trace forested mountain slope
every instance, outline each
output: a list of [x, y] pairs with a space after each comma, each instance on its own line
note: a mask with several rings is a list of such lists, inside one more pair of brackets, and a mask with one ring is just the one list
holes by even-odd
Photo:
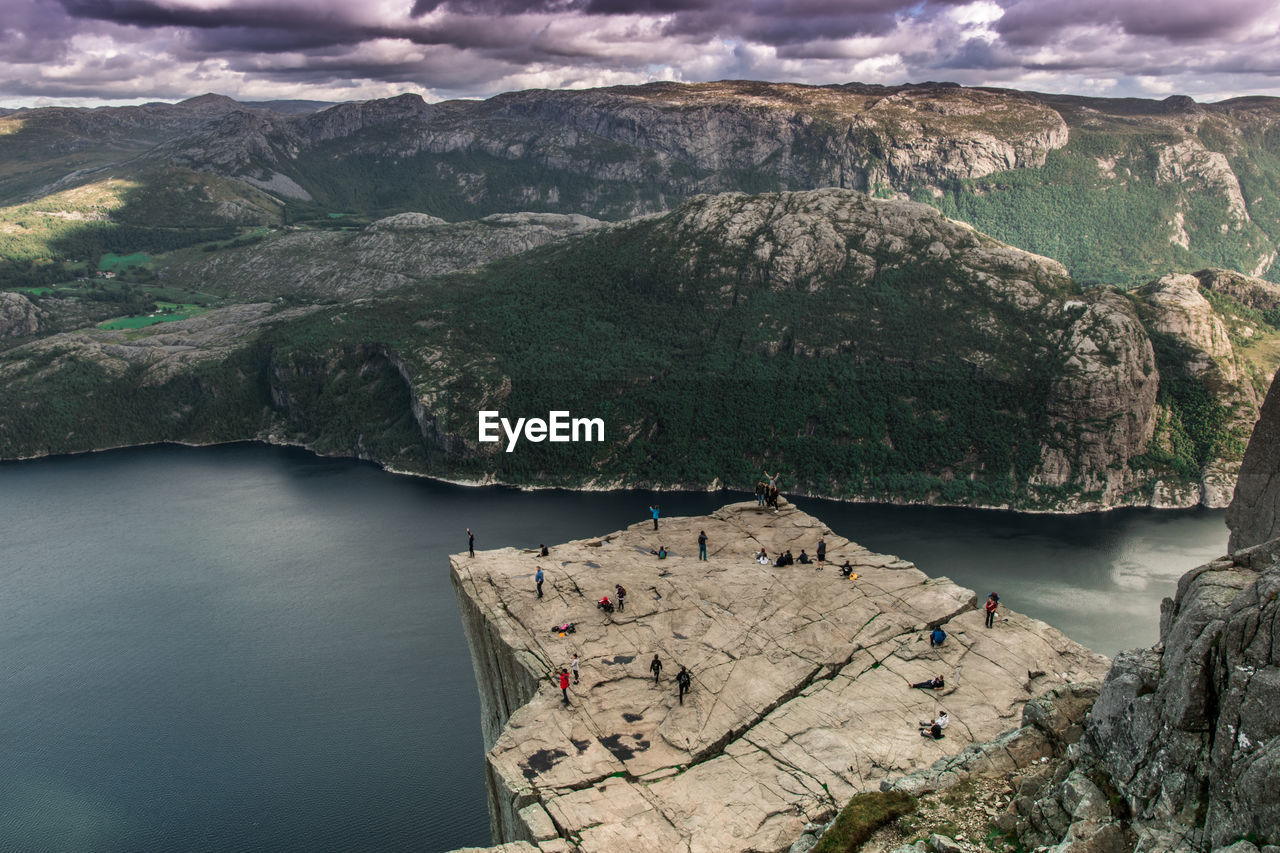
[[[730, 81], [701, 84], [664, 83], [594, 90], [514, 92], [484, 100], [429, 104], [412, 95], [289, 114], [210, 95], [173, 105], [91, 110], [18, 110], [0, 119], [0, 258], [83, 260], [94, 252], [152, 252], [216, 238], [198, 229], [327, 222], [329, 215], [375, 218], [412, 210], [459, 222], [512, 211], [570, 213], [615, 220], [668, 210], [697, 193], [845, 188], [924, 201], [1008, 243], [1057, 259], [1080, 281], [1136, 285], [1161, 274], [1211, 266], [1272, 278], [1280, 229], [1280, 107], [1275, 99], [1251, 98], [1201, 105], [1180, 96], [1161, 101], [1094, 99], [932, 84], [887, 87], [856, 84], [822, 86]], [[55, 194], [78, 187], [112, 188], [112, 205], [90, 209]], [[46, 234], [32, 223], [62, 215], [101, 215]], [[132, 229], [108, 238], [100, 232], [112, 225]]]
[[[1161, 277], [1132, 292], [1079, 286], [1056, 261], [1012, 249], [924, 205], [838, 190], [808, 192], [698, 196], [667, 215], [582, 232], [471, 271], [414, 279], [388, 291], [379, 283], [353, 299], [325, 305], [323, 287], [274, 302], [212, 310], [196, 318], [137, 330], [78, 330], [25, 339], [0, 357], [0, 453], [7, 458], [160, 440], [209, 441], [262, 438], [379, 460], [388, 466], [448, 478], [566, 486], [750, 486], [763, 468], [782, 468], [789, 489], [839, 497], [1061, 509], [1129, 504], [1224, 504], [1258, 406], [1258, 391], [1275, 367], [1275, 288], [1267, 282], [1219, 271]], [[477, 411], [494, 408], [512, 420], [561, 410], [605, 420], [604, 443], [522, 443], [513, 451], [477, 441]], [[268, 259], [282, 235], [237, 251], [242, 268], [261, 270], [261, 290], [285, 296], [284, 266]], [[160, 268], [170, 286], [184, 286], [197, 265]], [[389, 240], [381, 223], [343, 239]]]

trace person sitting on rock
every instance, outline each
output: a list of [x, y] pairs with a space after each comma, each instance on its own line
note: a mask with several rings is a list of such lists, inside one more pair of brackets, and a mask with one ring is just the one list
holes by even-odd
[[938, 717], [929, 722], [923, 722], [919, 723], [920, 729], [920, 734], [925, 737], [930, 737], [935, 740], [943, 738], [943, 730], [949, 725], [949, 716], [945, 710], [940, 710]]
[[944, 643], [947, 635], [945, 631], [940, 626], [936, 626], [932, 631], [930, 635], [930, 646], [933, 648], [940, 646]]
[[787, 549], [785, 553], [785, 565], [789, 566], [794, 564], [795, 560], [790, 549]]
[[549, 551], [548, 547], [543, 543], [540, 547], [540, 557], [549, 557]]
[[768, 565], [771, 563], [763, 546], [760, 551], [756, 556], [756, 561], [762, 565]]
[[660, 559], [665, 559], [667, 556], [667, 551], [663, 545], [659, 545], [659, 547], [656, 551], [651, 549], [650, 553], [656, 555]]
[[606, 594], [597, 604], [597, 607], [610, 614], [614, 612], [614, 605]]
[[846, 578], [851, 578], [853, 575], [853, 568], [847, 559], [840, 568], [842, 576]]
[[914, 689], [940, 689], [945, 686], [943, 675], [939, 675], [931, 679], [909, 685]]
[[806, 565], [810, 564], [810, 559], [803, 548], [797, 562], [800, 564]]

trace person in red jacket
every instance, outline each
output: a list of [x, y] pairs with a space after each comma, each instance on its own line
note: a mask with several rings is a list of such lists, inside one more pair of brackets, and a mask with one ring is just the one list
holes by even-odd
[[567, 690], [570, 682], [568, 672], [562, 668], [559, 674], [559, 686], [562, 691], [563, 701], [566, 706], [570, 705], [567, 695]]
[[990, 593], [984, 606], [985, 612], [985, 628], [992, 628], [995, 615], [998, 606], [999, 596], [994, 592]]

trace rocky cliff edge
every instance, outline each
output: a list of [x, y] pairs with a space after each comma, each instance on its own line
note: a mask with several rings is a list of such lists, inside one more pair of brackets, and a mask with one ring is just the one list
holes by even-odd
[[1009, 812], [995, 822], [1017, 835], [1024, 848], [1060, 853], [1278, 853], [1280, 846], [1280, 662], [1280, 540], [1275, 521], [1280, 515], [1280, 457], [1280, 383], [1273, 383], [1247, 451], [1227, 521], [1232, 531], [1230, 554], [1185, 574], [1179, 581], [1176, 595], [1162, 603], [1160, 639], [1154, 647], [1119, 653], [1107, 675], [1078, 745], [1068, 748], [1066, 760], [1042, 768], [1038, 778], [1023, 778]]
[[[452, 557], [452, 572], [481, 692], [494, 842], [525, 841], [544, 851], [780, 851], [788, 848], [808, 822], [828, 819], [850, 796], [1017, 726], [1027, 700], [1064, 684], [1100, 678], [1108, 662], [1045, 624], [1007, 610], [992, 630], [985, 629], [975, 593], [944, 578], [930, 579], [905, 560], [871, 552], [829, 531], [820, 521], [789, 505], [776, 514], [747, 503], [728, 506], [707, 517], [664, 519], [658, 532], [646, 522], [606, 536], [558, 545], [547, 559], [514, 548]], [[807, 565], [761, 566], [752, 559], [757, 551], [812, 550], [825, 534], [831, 563], [823, 572]], [[550, 676], [579, 653], [582, 682], [570, 687], [567, 708]], [[945, 740], [920, 738], [917, 725], [943, 708], [952, 715]], [[626, 611], [606, 616], [594, 603], [620, 583], [628, 589]], [[682, 664], [693, 672], [693, 687], [681, 705], [673, 679]], [[941, 674], [948, 683], [942, 691], [912, 690], [908, 684]], [[942, 649], [930, 651], [928, 630], [941, 624], [950, 635]], [[533, 575], [539, 565], [546, 571], [545, 598], [536, 598]], [[709, 560], [695, 558], [699, 530], [709, 535]], [[663, 660], [662, 681], [656, 685], [648, 667], [655, 653]], [[858, 577], [847, 581], [833, 565], [848, 559]], [[573, 621], [577, 631], [562, 636], [552, 627]], [[664, 561], [650, 553], [661, 544], [671, 551]]]

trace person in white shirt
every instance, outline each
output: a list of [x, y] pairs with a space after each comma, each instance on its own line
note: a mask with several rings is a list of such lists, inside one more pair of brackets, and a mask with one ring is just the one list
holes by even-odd
[[943, 731], [949, 724], [949, 716], [945, 710], [940, 710], [938, 717], [928, 723], [920, 722], [920, 732], [921, 736], [940, 740], [943, 736]]

